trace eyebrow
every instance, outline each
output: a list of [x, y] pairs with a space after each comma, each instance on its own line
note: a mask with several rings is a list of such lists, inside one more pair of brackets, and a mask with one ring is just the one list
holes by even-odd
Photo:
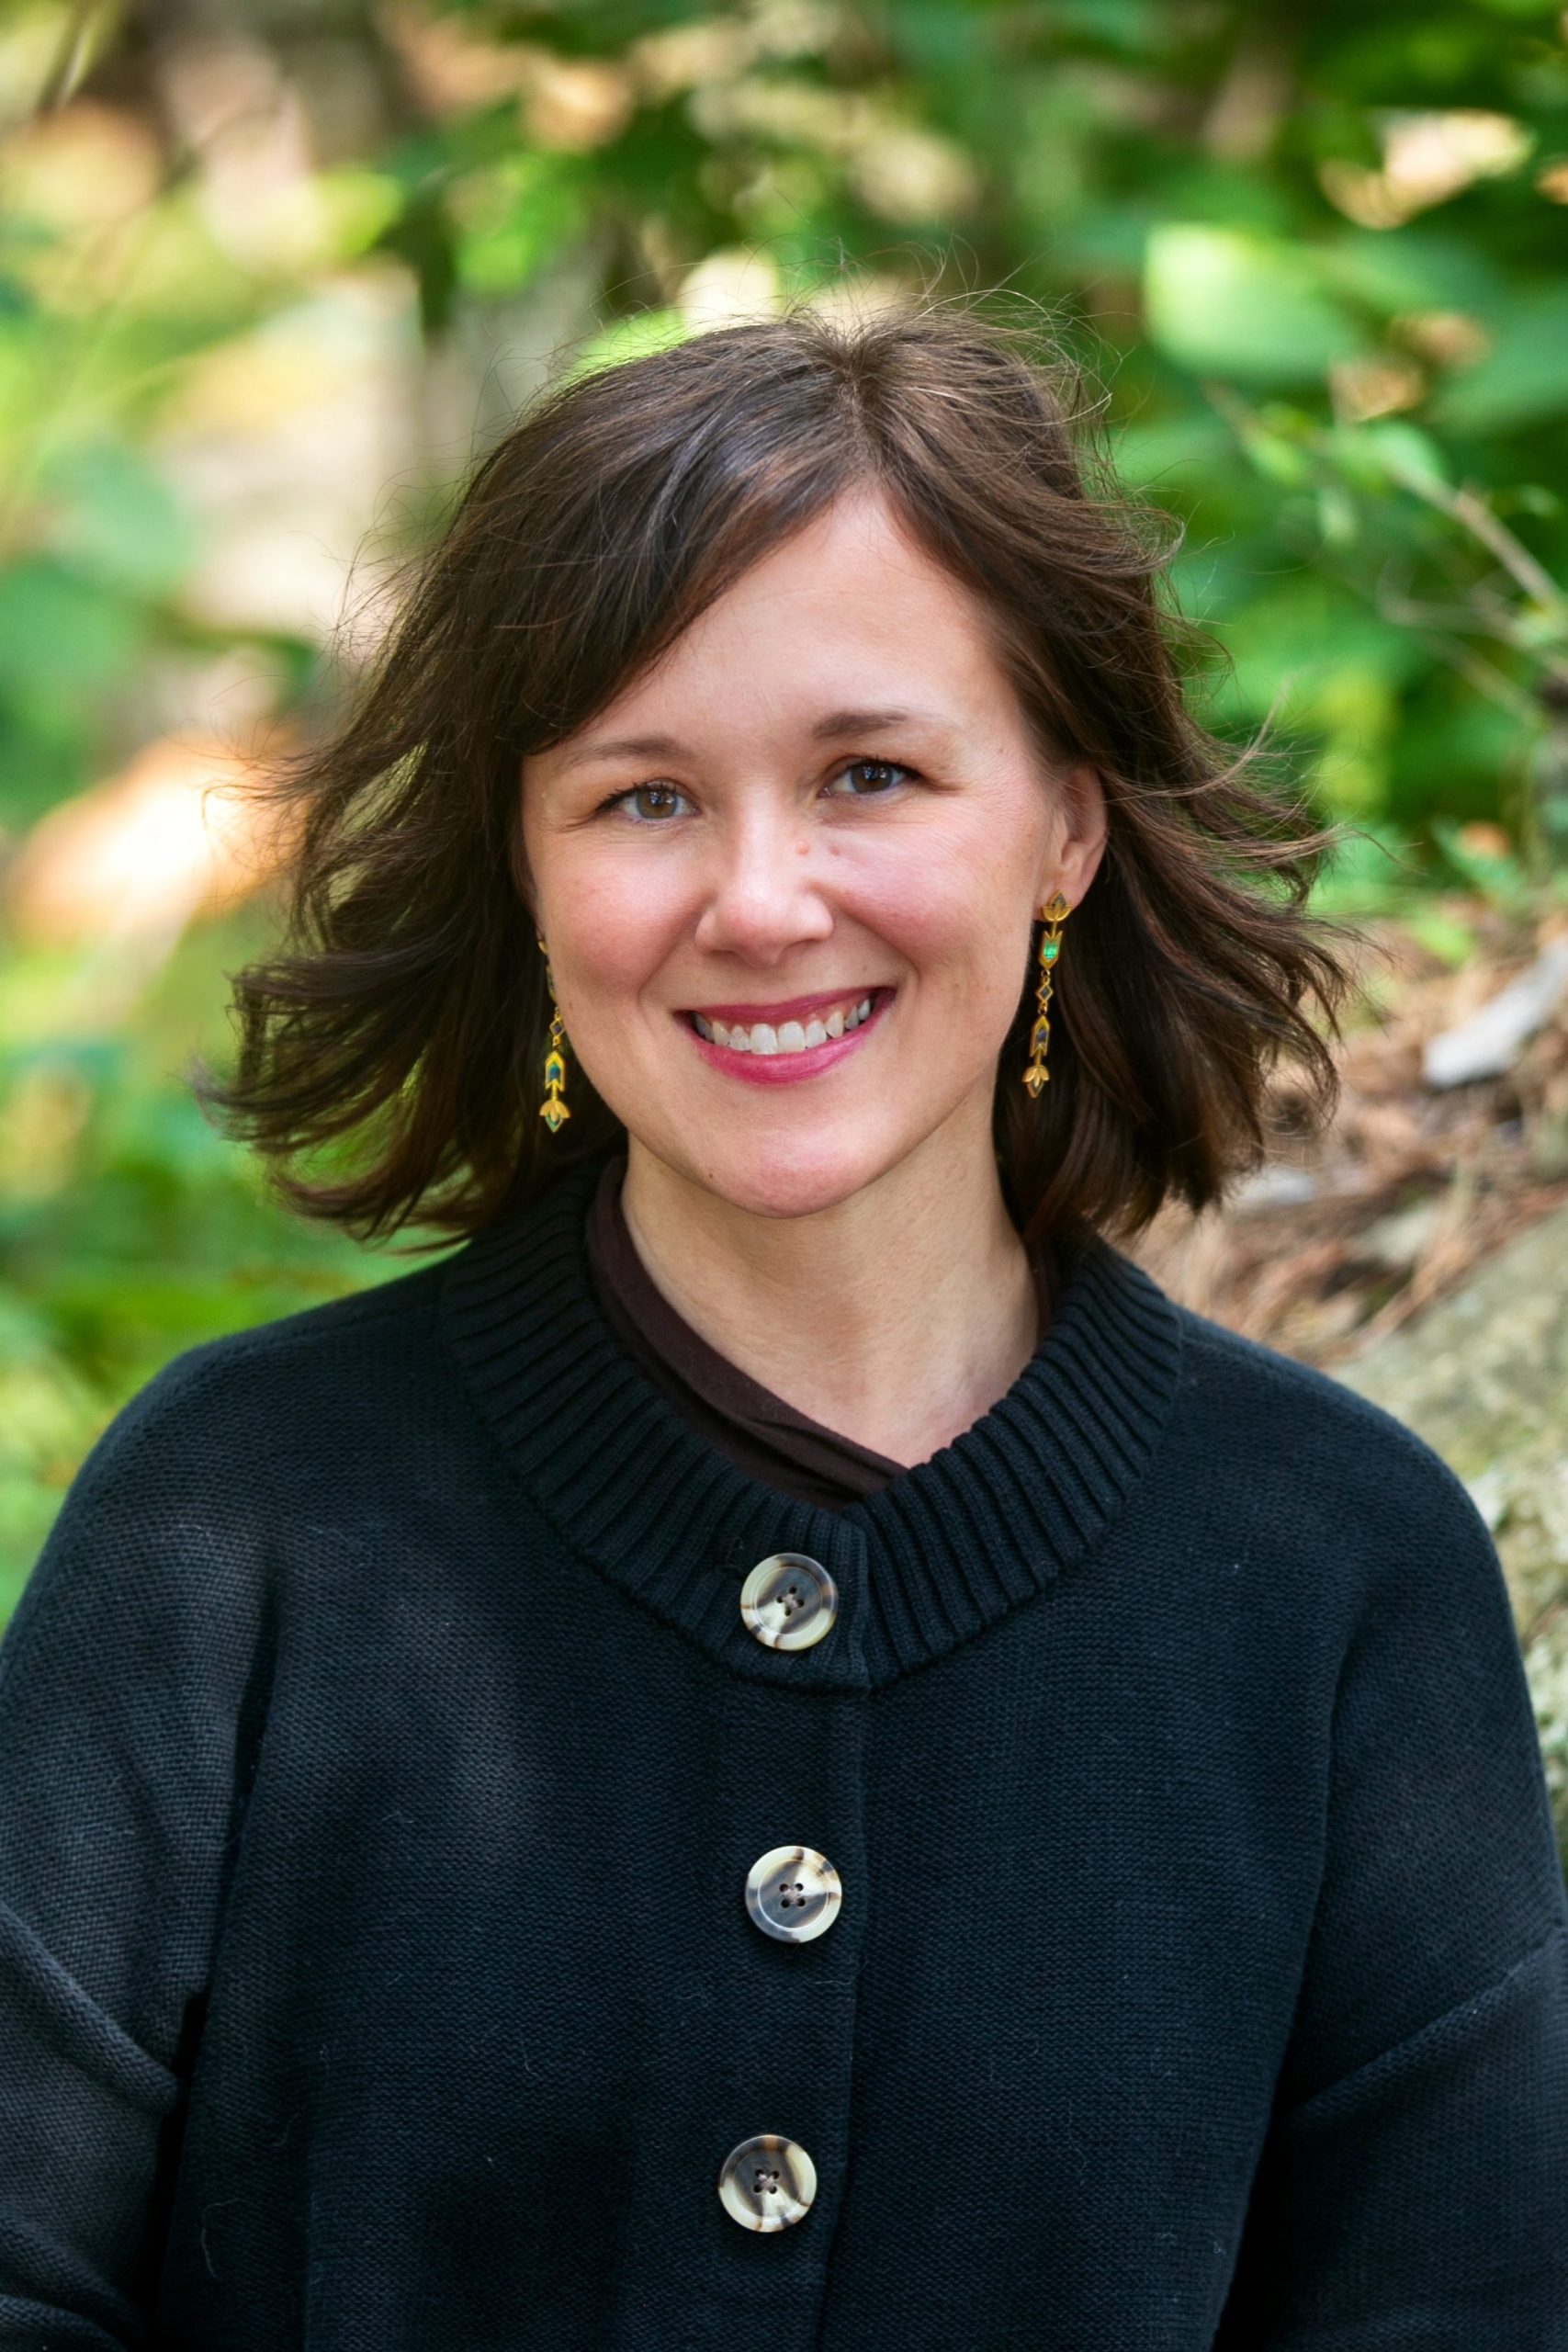
[[[899, 707], [844, 707], [824, 715], [809, 729], [814, 741], [829, 741], [897, 724], [923, 724], [947, 729], [950, 724], [936, 712]], [[665, 734], [648, 735], [591, 741], [565, 756], [560, 764], [564, 770], [592, 761], [620, 758], [659, 758], [687, 759], [694, 756], [688, 746]]]

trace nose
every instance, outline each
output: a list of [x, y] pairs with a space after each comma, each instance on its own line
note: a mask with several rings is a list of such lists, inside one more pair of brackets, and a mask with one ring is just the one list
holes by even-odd
[[695, 930], [695, 944], [706, 953], [729, 956], [761, 967], [777, 963], [798, 945], [829, 936], [834, 920], [817, 876], [808, 821], [799, 811], [755, 803], [715, 833], [704, 882], [704, 901]]

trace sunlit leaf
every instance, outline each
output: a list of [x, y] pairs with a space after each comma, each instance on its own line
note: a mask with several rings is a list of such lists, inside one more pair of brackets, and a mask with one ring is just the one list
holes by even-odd
[[1331, 363], [1357, 351], [1362, 337], [1350, 317], [1323, 291], [1319, 271], [1308, 252], [1224, 229], [1190, 222], [1162, 225], [1149, 238], [1145, 274], [1145, 296], [1149, 330], [1171, 359], [1194, 371], [1259, 384], [1290, 384], [1320, 379]]
[[675, 345], [688, 339], [692, 332], [680, 310], [649, 311], [614, 323], [591, 338], [577, 357], [570, 373], [573, 376], [586, 374]]

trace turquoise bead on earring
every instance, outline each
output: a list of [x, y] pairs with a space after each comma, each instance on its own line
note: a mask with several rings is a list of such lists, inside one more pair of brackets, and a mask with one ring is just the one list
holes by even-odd
[[1053, 973], [1060, 954], [1060, 926], [1071, 910], [1062, 892], [1055, 891], [1041, 910], [1041, 920], [1051, 927], [1041, 941], [1038, 955], [1040, 969], [1036, 1017], [1032, 1033], [1030, 1060], [1022, 1075], [1022, 1083], [1032, 1097], [1037, 1097], [1050, 1076], [1046, 1065], [1050, 1032], [1049, 1009], [1053, 988]]

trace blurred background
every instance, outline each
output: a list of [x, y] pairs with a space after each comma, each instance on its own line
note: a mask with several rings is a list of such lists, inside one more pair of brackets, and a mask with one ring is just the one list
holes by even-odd
[[1275, 1158], [1220, 1216], [1163, 1219], [1134, 1250], [1188, 1302], [1367, 1389], [1427, 1433], [1472, 1485], [1506, 1563], [1556, 1797], [1568, 1811], [1568, 13], [1536, 0], [1330, 0], [1294, 15], [1244, 0], [753, 0], [713, 9], [666, 0], [9, 0], [0, 32], [0, 1617], [12, 1604], [82, 1453], [116, 1408], [179, 1349], [406, 1269], [395, 1248], [365, 1250], [282, 1216], [254, 1165], [203, 1122], [179, 1076], [193, 1050], [227, 1056], [226, 976], [269, 938], [279, 903], [271, 855], [234, 785], [330, 714], [394, 603], [397, 569], [435, 529], [453, 485], [545, 377], [804, 298], [849, 310], [1005, 287], [1087, 363], [1124, 477], [1186, 523], [1172, 587], [1217, 654], [1195, 683], [1210, 721], [1240, 739], [1266, 720], [1321, 810], [1356, 827], [1318, 896], [1364, 933], [1363, 993], [1342, 1048], [1343, 1103], [1332, 1134], [1310, 1141], [1280, 1086]]

